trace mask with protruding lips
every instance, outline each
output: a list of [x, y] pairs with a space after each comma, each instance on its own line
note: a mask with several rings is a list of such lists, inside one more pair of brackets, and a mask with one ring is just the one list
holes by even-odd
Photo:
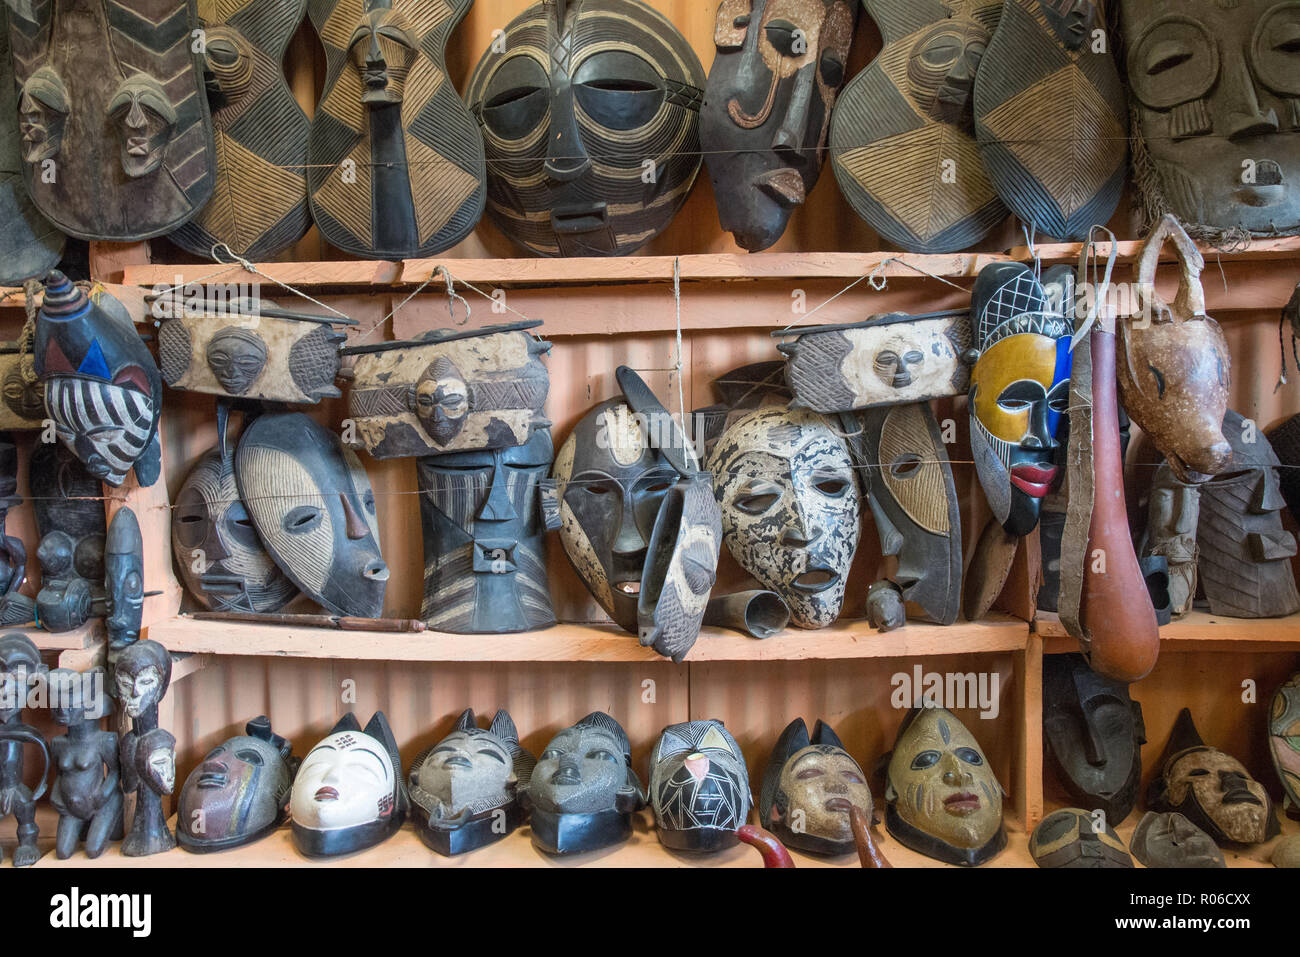
[[760, 823], [779, 837], [783, 843], [812, 853], [834, 855], [848, 853], [855, 848], [850, 812], [856, 807], [871, 821], [874, 813], [872, 796], [861, 767], [848, 753], [832, 728], [819, 719], [811, 736], [803, 719], [797, 718], [787, 726], [774, 748], [764, 775], [759, 804]]

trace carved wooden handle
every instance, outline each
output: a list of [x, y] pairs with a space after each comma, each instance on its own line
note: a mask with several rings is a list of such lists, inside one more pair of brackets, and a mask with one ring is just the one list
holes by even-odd
[[879, 869], [892, 868], [892, 865], [879, 849], [875, 842], [871, 829], [871, 822], [860, 808], [854, 806], [850, 812], [850, 818], [861, 865], [863, 869]]
[[1166, 240], [1172, 240], [1180, 263], [1179, 289], [1174, 302], [1174, 309], [1180, 319], [1205, 315], [1205, 299], [1200, 277], [1205, 264], [1202, 254], [1174, 216], [1166, 214], [1145, 242], [1140, 252], [1138, 262], [1138, 280], [1140, 284], [1153, 286], [1160, 252]]
[[780, 840], [770, 832], [755, 825], [744, 825], [737, 830], [737, 836], [742, 842], [758, 849], [762, 857], [765, 868], [795, 868], [795, 864]]

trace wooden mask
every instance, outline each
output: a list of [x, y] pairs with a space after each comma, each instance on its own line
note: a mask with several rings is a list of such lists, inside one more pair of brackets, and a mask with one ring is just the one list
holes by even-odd
[[947, 863], [975, 866], [990, 860], [1007, 845], [1002, 819], [1003, 792], [974, 736], [951, 712], [942, 708], [912, 708], [902, 723], [886, 771], [887, 831], [909, 849]]
[[198, 55], [191, 49], [195, 0], [94, 0], [75, 4], [6, 0], [19, 101], [25, 179], [31, 196], [44, 215], [65, 233], [89, 240], [132, 242], [168, 233], [195, 215], [212, 195], [216, 155]]
[[1051, 300], [1042, 281], [1024, 264], [1000, 261], [982, 269], [972, 292], [971, 320], [978, 357], [970, 376], [971, 446], [981, 484], [994, 516], [1011, 536], [1026, 536], [1036, 526], [1043, 498], [1048, 494], [1059, 470], [1054, 460], [1060, 424], [1068, 407], [1072, 322], [1062, 313], [1062, 304]]
[[489, 162], [489, 214], [505, 236], [543, 256], [627, 256], [664, 230], [685, 201], [700, 167], [699, 119], [705, 74], [689, 43], [664, 15], [634, 0], [549, 0], [527, 8], [481, 58], [470, 80], [465, 99], [479, 119]]
[[1141, 819], [1134, 830], [1131, 841], [1132, 855], [1147, 868], [1226, 868], [1223, 855], [1212, 838], [1183, 815], [1175, 812], [1162, 813], [1149, 810]]
[[1152, 782], [1148, 804], [1153, 810], [1180, 813], [1220, 844], [1260, 844], [1278, 835], [1280, 827], [1267, 791], [1236, 758], [1203, 743], [1188, 708], [1184, 708], [1179, 715], [1163, 758], [1160, 775]]
[[381, 616], [389, 570], [381, 555], [375, 498], [367, 474], [355, 454], [343, 446], [336, 435], [301, 413], [266, 414], [253, 421], [242, 434], [234, 457], [237, 487], [256, 530], [270, 555], [302, 592], [334, 614], [373, 618]]
[[4, 18], [4, 8], [0, 5], [0, 286], [17, 285], [30, 278], [43, 276], [58, 264], [64, 248], [64, 236], [40, 214], [27, 192], [23, 177], [23, 168], [15, 87], [9, 52], [9, 37]]
[[1146, 207], [1151, 214], [1173, 213], [1200, 237], [1213, 238], [1227, 231], [1245, 231], [1257, 235], [1297, 234], [1300, 226], [1300, 54], [1295, 38], [1300, 27], [1300, 5], [1272, 0], [1192, 0], [1173, 9], [1161, 0], [1120, 0], [1132, 108], [1136, 117], [1135, 176]]
[[527, 444], [536, 429], [550, 426], [542, 411], [549, 389], [549, 376], [540, 358], [550, 351], [551, 343], [536, 338], [530, 331], [541, 323], [532, 321], [465, 331], [447, 330], [428, 332], [417, 340], [346, 348], [342, 355], [356, 357], [349, 395], [349, 412], [356, 424], [356, 445], [377, 459], [508, 448]]
[[223, 245], [236, 255], [255, 261], [269, 260], [302, 237], [312, 225], [307, 193], [307, 141], [310, 122], [291, 92], [283, 72], [283, 53], [306, 13], [306, 0], [197, 0], [198, 21], [205, 34], [202, 51], [217, 154], [213, 197], [196, 217], [171, 235], [172, 242], [200, 256], [227, 259], [220, 249], [214, 257], [214, 246]]
[[1300, 671], [1290, 677], [1276, 692], [1271, 703], [1269, 718], [1269, 733], [1270, 747], [1274, 765], [1286, 795], [1292, 807], [1300, 807]]
[[816, 327], [777, 347], [786, 357], [786, 377], [794, 394], [793, 406], [828, 413], [924, 401], [963, 394], [969, 390], [970, 365], [973, 360], [969, 311], [962, 310], [913, 316], [901, 313], [874, 316], [862, 323]]
[[555, 624], [546, 571], [545, 538], [550, 527], [544, 517], [543, 488], [552, 461], [553, 449], [549, 428], [536, 429], [526, 444], [505, 449], [481, 450], [422, 457], [416, 462], [424, 545], [424, 593], [421, 616], [432, 630], [463, 634], [499, 634], [543, 629]]
[[1031, 856], [1039, 868], [1133, 868], [1133, 863], [1123, 843], [1108, 821], [1098, 827], [1090, 812], [1077, 808], [1066, 808], [1051, 813], [1041, 821], [1030, 836], [1029, 849]]
[[857, 0], [722, 0], [718, 6], [714, 36], [717, 54], [709, 72], [700, 124], [700, 143], [713, 184], [722, 228], [732, 233], [740, 247], [752, 252], [768, 248], [782, 236], [792, 212], [802, 205], [820, 176], [833, 103], [845, 78], [848, 53], [856, 25]]
[[650, 754], [649, 795], [660, 841], [666, 847], [678, 851], [712, 852], [734, 846], [737, 842], [736, 830], [747, 822], [752, 800], [747, 769], [741, 747], [720, 721], [710, 719], [673, 724], [664, 728]]
[[979, 65], [974, 88], [974, 121], [980, 152], [993, 185], [1006, 206], [1025, 223], [1064, 241], [1084, 241], [1093, 225], [1109, 221], [1125, 184], [1128, 124], [1127, 99], [1111, 54], [1100, 0], [1005, 0], [998, 26]]
[[497, 710], [488, 730], [478, 728], [472, 708], [461, 713], [451, 734], [415, 758], [408, 775], [408, 788], [418, 832], [425, 844], [438, 853], [450, 857], [499, 841], [524, 823], [527, 815], [519, 796], [527, 788], [537, 760], [520, 745], [514, 723], [506, 710]]
[[[1147, 433], [1165, 456], [1180, 482], [1197, 482], [1224, 469], [1232, 451], [1221, 430], [1230, 386], [1231, 356], [1219, 324], [1205, 313], [1205, 300], [1199, 274], [1204, 267], [1203, 257], [1174, 217], [1166, 215], [1144, 243], [1138, 262], [1138, 282], [1148, 300], [1150, 315], [1118, 320], [1119, 346], [1117, 373], [1123, 405], [1134, 423]], [[1167, 238], [1173, 241], [1181, 269], [1178, 293], [1172, 304], [1166, 304], [1153, 290], [1160, 250]]]
[[1282, 526], [1281, 510], [1285, 507], [1277, 477], [1278, 460], [1262, 430], [1230, 410], [1223, 421], [1223, 433], [1231, 443], [1232, 455], [1224, 471], [1201, 485], [1197, 530], [1200, 579], [1213, 614], [1244, 618], [1282, 617], [1300, 610], [1300, 596], [1297, 592], [1291, 560], [1298, 550], [1294, 535]]
[[972, 98], [977, 72], [1002, 10], [1001, 0], [863, 0], [880, 29], [885, 44], [876, 59], [846, 86], [833, 113], [829, 141], [834, 172], [848, 203], [887, 241], [912, 252], [942, 253], [973, 245], [1008, 215], [985, 169], [975, 137]]
[[57, 632], [70, 630], [80, 626], [90, 617], [93, 604], [104, 596], [106, 523], [102, 484], [87, 473], [75, 455], [63, 445], [38, 443], [31, 454], [29, 484], [37, 528], [40, 538], [36, 553], [42, 569], [41, 587], [36, 599], [37, 618], [46, 630]]
[[143, 542], [138, 520], [130, 507], [123, 506], [115, 512], [109, 524], [105, 544], [105, 625], [110, 651], [120, 650], [137, 641], [140, 635], [144, 595]]
[[107, 293], [98, 293], [95, 303], [56, 269], [46, 277], [44, 299], [36, 320], [35, 372], [45, 385], [46, 410], [54, 421], [59, 440], [76, 454], [91, 475], [114, 487], [121, 486], [132, 467], [139, 485], [148, 487], [158, 479], [162, 457], [156, 428], [161, 410], [161, 380], [156, 364], [123, 306]]
[[445, 50], [449, 37], [471, 7], [472, 0], [429, 3], [422, 0], [309, 0], [308, 13], [324, 47], [328, 72], [309, 132], [307, 176], [313, 219], [329, 244], [363, 258], [401, 259], [427, 257], [450, 248], [470, 234], [482, 215], [486, 195], [483, 145], [472, 118], [447, 75]]
[[44, 396], [44, 385], [35, 376], [33, 359], [29, 349], [25, 358], [17, 343], [0, 344], [0, 404], [0, 429], [39, 429], [45, 417]]
[[1163, 463], [1156, 469], [1149, 500], [1148, 522], [1143, 541], [1142, 556], [1162, 556], [1167, 562], [1171, 613], [1180, 616], [1190, 611], [1197, 589], [1197, 568], [1199, 553], [1197, 539], [1200, 503], [1200, 486], [1179, 481], [1168, 463]]
[[347, 336], [333, 327], [339, 320], [309, 316], [255, 303], [241, 303], [231, 308], [209, 311], [177, 309], [180, 315], [165, 320], [159, 328], [159, 362], [163, 379], [173, 389], [214, 394], [224, 398], [307, 404], [343, 395], [334, 383], [341, 364], [340, 348]]

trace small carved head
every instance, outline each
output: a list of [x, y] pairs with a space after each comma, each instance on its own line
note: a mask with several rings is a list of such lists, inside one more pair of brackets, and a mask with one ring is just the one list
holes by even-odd
[[227, 101], [235, 101], [247, 92], [253, 75], [254, 63], [249, 43], [237, 30], [225, 25], [209, 27], [204, 48], [205, 68], [205, 80], [209, 92], [223, 95]]
[[934, 119], [968, 131], [973, 130], [972, 95], [976, 71], [992, 36], [983, 26], [972, 20], [962, 21], [946, 19], [936, 23], [922, 34], [915, 43], [907, 67], [907, 74], [911, 87], [911, 92], [922, 112]]
[[48, 67], [42, 67], [33, 73], [22, 88], [19, 113], [19, 121], [24, 161], [28, 163], [39, 163], [60, 153], [65, 126], [70, 110], [67, 89], [58, 74]]
[[130, 177], [139, 177], [154, 172], [162, 163], [164, 154], [178, 120], [178, 115], [162, 86], [153, 77], [137, 72], [126, 79], [120, 84], [109, 102], [108, 112], [117, 124], [121, 143], [120, 157], [123, 169]]
[[371, 10], [365, 15], [353, 34], [349, 46], [349, 54], [363, 81], [362, 103], [370, 105], [402, 103], [406, 78], [416, 55], [416, 46], [405, 17], [393, 8]]
[[267, 361], [267, 348], [261, 337], [251, 330], [232, 326], [220, 330], [210, 342], [206, 350], [206, 359], [210, 369], [221, 386], [232, 395], [244, 395], [261, 373]]
[[445, 446], [457, 436], [463, 428], [472, 403], [470, 387], [461, 372], [450, 359], [440, 356], [432, 363], [415, 385], [411, 399], [413, 410], [430, 436], [439, 444]]
[[3, 380], [0, 390], [5, 404], [15, 415], [30, 421], [41, 421], [44, 417], [44, 386], [37, 380], [28, 381], [23, 375], [19, 364], [15, 363]]

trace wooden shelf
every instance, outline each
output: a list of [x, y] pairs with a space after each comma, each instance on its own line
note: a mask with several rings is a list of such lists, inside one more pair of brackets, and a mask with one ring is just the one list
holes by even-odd
[[[1162, 651], [1284, 651], [1300, 648], [1300, 614], [1274, 619], [1244, 619], [1213, 615], [1205, 611], [1194, 610], [1160, 629]], [[1032, 624], [1035, 635], [1042, 640], [1044, 653], [1053, 654], [1078, 651], [1077, 642], [1067, 634], [1057, 615], [1040, 611]]]
[[[183, 615], [150, 626], [148, 636], [175, 653], [364, 660], [446, 662], [460, 661], [665, 662], [655, 651], [640, 646], [636, 637], [612, 626], [561, 624], [547, 630], [509, 635], [457, 635], [437, 632], [409, 633], [363, 632], [199, 620]], [[842, 622], [821, 631], [790, 630], [763, 641], [736, 632], [706, 627], [686, 662], [883, 658], [1022, 651], [1028, 642], [1027, 623], [1003, 614], [977, 623], [961, 622], [948, 627], [916, 622], [895, 631], [881, 634], [862, 621]]]
[[88, 649], [106, 639], [103, 618], [93, 618], [73, 630], [62, 632], [50, 632], [33, 624], [2, 629], [6, 633], [17, 633], [25, 635], [42, 651], [59, 651]]

